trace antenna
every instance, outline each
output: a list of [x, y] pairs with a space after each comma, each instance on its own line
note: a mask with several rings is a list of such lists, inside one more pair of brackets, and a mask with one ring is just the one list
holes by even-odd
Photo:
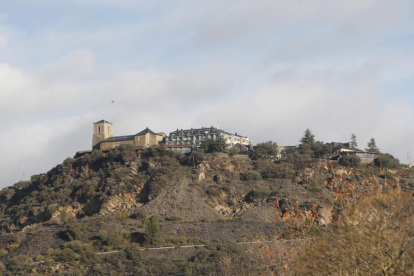
[[23, 173], [22, 177], [24, 177], [22, 179], [24, 182], [25, 178], [25, 165], [23, 162], [23, 168], [22, 166], [23, 170]]
[[407, 163], [410, 165], [412, 163], [411, 158], [411, 151], [408, 151], [407, 154]]
[[217, 129], [219, 129], [219, 121], [217, 121]]

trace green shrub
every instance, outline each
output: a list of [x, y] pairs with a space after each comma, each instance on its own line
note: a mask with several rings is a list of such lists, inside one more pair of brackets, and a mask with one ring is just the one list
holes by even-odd
[[6, 249], [2, 248], [0, 250], [0, 257], [2, 257], [8, 254], [8, 251]]
[[349, 167], [357, 168], [359, 167], [361, 163], [361, 159], [359, 157], [355, 156], [345, 156], [341, 158], [340, 158], [339, 162], [342, 166]]
[[85, 225], [81, 223], [77, 222], [76, 218], [72, 217], [68, 220], [67, 225], [67, 229], [66, 233], [70, 241], [71, 240], [80, 240], [83, 236], [86, 231], [86, 225]]
[[147, 217], [147, 211], [146, 213], [145, 209], [141, 208], [137, 210], [137, 211], [133, 216], [134, 218], [138, 220], [145, 221], [145, 220]]
[[166, 220], [177, 222], [182, 220], [182, 218], [181, 217], [177, 215], [174, 215], [170, 217]]
[[166, 240], [166, 242], [170, 244], [181, 246], [187, 245], [187, 238], [185, 237], [173, 237]]
[[220, 189], [216, 186], [215, 185], [211, 185], [211, 187], [210, 185], [206, 191], [207, 194], [211, 196], [219, 196], [221, 192]]
[[261, 174], [259, 172], [255, 171], [248, 171], [244, 173], [241, 173], [240, 176], [240, 180], [245, 181], [254, 181], [261, 180], [262, 178]]
[[104, 245], [114, 247], [116, 247], [122, 244], [123, 242], [123, 236], [121, 233], [115, 232], [111, 232], [103, 231], [100, 233], [100, 237]]
[[97, 257], [96, 253], [93, 249], [89, 244], [83, 244], [82, 242], [76, 240], [64, 244], [65, 248], [69, 248], [73, 250], [79, 256], [79, 260], [85, 263], [92, 263], [96, 261]]
[[140, 259], [141, 259], [141, 251], [138, 245], [134, 243], [130, 245], [124, 250], [125, 252], [125, 256], [126, 254], [127, 259], [131, 260], [136, 261]]
[[274, 165], [268, 167], [261, 171], [262, 178], [265, 179], [270, 178], [274, 178], [291, 179], [296, 173], [292, 164], [286, 163], [281, 163], [279, 164], [272, 164]]
[[161, 243], [162, 241], [161, 233], [160, 230], [160, 226], [157, 217], [153, 216], [147, 220], [145, 227], [144, 240], [145, 238], [145, 244], [150, 245], [156, 245]]
[[12, 272], [16, 272], [22, 270], [26, 270], [28, 266], [32, 263], [32, 259], [29, 257], [25, 255], [19, 255], [19, 256], [12, 258], [7, 264], [7, 269]]
[[76, 259], [76, 254], [72, 249], [68, 248], [65, 248], [61, 250], [60, 251], [57, 257], [58, 257], [58, 260], [64, 262], [68, 262], [72, 261]]
[[381, 166], [385, 168], [395, 169], [400, 167], [400, 163], [399, 160], [390, 154], [384, 154], [374, 160], [374, 164], [379, 167], [381, 167]]
[[311, 166], [314, 162], [314, 160], [311, 155], [307, 154], [300, 154], [297, 152], [296, 152], [292, 154], [289, 154], [284, 158], [281, 160], [281, 163], [288, 163], [292, 164], [295, 170], [302, 170]]
[[253, 190], [249, 192], [246, 196], [246, 198], [250, 201], [256, 200], [259, 199], [265, 199], [269, 198], [272, 194], [272, 192], [270, 189], [266, 188], [260, 188]]

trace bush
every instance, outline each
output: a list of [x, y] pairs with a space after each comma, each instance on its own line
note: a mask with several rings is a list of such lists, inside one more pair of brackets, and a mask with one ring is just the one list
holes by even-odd
[[345, 156], [340, 159], [339, 162], [342, 166], [349, 167], [357, 168], [359, 167], [361, 163], [361, 159], [359, 157], [355, 156]]
[[65, 248], [59, 252], [57, 256], [58, 260], [64, 262], [68, 262], [72, 261], [76, 259], [76, 254], [72, 249], [68, 248]]
[[102, 231], [100, 234], [100, 237], [105, 246], [109, 246], [116, 247], [122, 244], [123, 242], [123, 237], [121, 233], [113, 232]]
[[210, 185], [206, 191], [207, 194], [211, 196], [219, 196], [221, 193], [220, 189], [216, 186], [215, 185], [211, 185], [211, 187]]
[[7, 265], [7, 269], [12, 272], [16, 272], [18, 271], [27, 269], [28, 266], [31, 262], [32, 264], [32, 259], [29, 257], [25, 255], [20, 255], [18, 256], [13, 258], [9, 261]]
[[182, 218], [181, 217], [177, 215], [174, 215], [172, 216], [167, 219], [168, 221], [172, 221], [177, 222], [182, 220]]
[[201, 148], [207, 153], [216, 153], [223, 152], [226, 150], [227, 146], [227, 144], [224, 139], [220, 137], [221, 138], [215, 139], [217, 140], [208, 139], [203, 142], [202, 141]]
[[2, 257], [8, 254], [8, 251], [6, 249], [2, 248], [0, 250], [0, 257]]
[[96, 261], [97, 257], [96, 258], [96, 253], [93, 249], [89, 244], [83, 244], [82, 242], [78, 241], [73, 241], [65, 244], [65, 248], [69, 248], [73, 250], [76, 254], [78, 254], [80, 260], [85, 263], [91, 263], [95, 261]]
[[86, 230], [86, 225], [83, 224], [78, 222], [77, 221], [74, 217], [72, 217], [68, 220], [67, 225], [67, 231], [66, 233], [70, 241], [71, 240], [80, 240], [83, 236]]
[[260, 173], [256, 171], [248, 171], [244, 173], [241, 173], [240, 178], [240, 180], [245, 181], [255, 181], [263, 179]]
[[146, 209], [141, 208], [139, 209], [138, 209], [136, 213], [133, 216], [134, 218], [138, 220], [145, 221], [146, 217], [147, 219], [147, 214], [145, 210]]
[[124, 250], [125, 252], [125, 256], [126, 254], [127, 259], [135, 261], [139, 260], [141, 257], [141, 251], [138, 245], [134, 243], [130, 245]]
[[314, 159], [308, 154], [300, 154], [296, 152], [292, 154], [289, 154], [284, 158], [281, 160], [281, 163], [288, 163], [292, 164], [295, 170], [302, 170], [311, 167], [311, 166], [314, 161]]
[[398, 159], [393, 156], [389, 154], [384, 154], [374, 160], [374, 164], [379, 167], [381, 167], [381, 166], [385, 168], [395, 169], [400, 167], [400, 163]]
[[162, 242], [160, 227], [157, 216], [153, 216], [146, 222], [145, 229], [144, 237], [145, 241], [145, 244], [152, 245], [156, 245]]
[[272, 195], [272, 191], [270, 189], [266, 188], [259, 188], [254, 190], [253, 190], [248, 193], [246, 197], [248, 199], [246, 200], [253, 201], [258, 199], [262, 200], [263, 199], [267, 199]]
[[259, 143], [254, 149], [252, 153], [252, 159], [256, 160], [261, 159], [275, 158], [278, 152], [278, 146], [275, 142], [269, 141], [267, 142]]
[[271, 178], [275, 178], [290, 179], [296, 174], [296, 172], [293, 165], [288, 163], [284, 163], [274, 164], [274, 163], [267, 166], [260, 171], [261, 175], [263, 179]]

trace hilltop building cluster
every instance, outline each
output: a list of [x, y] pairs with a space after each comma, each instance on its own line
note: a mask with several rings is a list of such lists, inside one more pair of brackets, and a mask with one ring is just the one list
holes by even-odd
[[[101, 120], [93, 124], [93, 138], [92, 145], [93, 149], [104, 150], [109, 150], [124, 144], [128, 144], [140, 147], [146, 147], [155, 146], [161, 143], [165, 144], [169, 148], [174, 151], [184, 153], [188, 153], [200, 147], [202, 143], [208, 139], [215, 141], [222, 138], [230, 148], [234, 148], [246, 154], [254, 148], [251, 139], [245, 136], [240, 135], [237, 133], [233, 134], [212, 126], [208, 127], [185, 129], [178, 129], [170, 133], [168, 136], [162, 132], [155, 132], [147, 128], [133, 135], [117, 136], [113, 136], [113, 124], [105, 120]], [[345, 143], [333, 142], [331, 143], [333, 150], [331, 156], [335, 156], [338, 158], [348, 156], [355, 156], [360, 158], [362, 163], [371, 163], [375, 158], [379, 157], [380, 153], [364, 151], [356, 148], [352, 142]], [[295, 146], [279, 146], [278, 149], [277, 159], [286, 157], [288, 154], [301, 153], [301, 147], [297, 145]]]
[[113, 136], [113, 124], [105, 120], [101, 120], [93, 124], [93, 138], [92, 145], [93, 149], [108, 150], [124, 144], [128, 144], [141, 147], [148, 147], [157, 145], [163, 142], [166, 146], [174, 151], [186, 153], [190, 152], [194, 149], [199, 148], [202, 142], [210, 139], [215, 141], [220, 138], [224, 140], [230, 147], [232, 147], [238, 144], [246, 146], [252, 146], [252, 141], [247, 137], [230, 133], [214, 127], [204, 127], [197, 129], [178, 129], [172, 132], [167, 136], [165, 133], [161, 132], [156, 133], [147, 127], [147, 128], [133, 135], [117, 136]]

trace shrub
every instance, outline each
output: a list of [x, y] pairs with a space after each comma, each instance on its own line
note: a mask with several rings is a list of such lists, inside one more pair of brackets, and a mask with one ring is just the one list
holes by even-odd
[[254, 149], [252, 153], [252, 158], [255, 160], [261, 159], [274, 158], [278, 152], [278, 146], [275, 142], [269, 141], [267, 142], [259, 143]]
[[138, 245], [134, 243], [130, 245], [124, 250], [125, 252], [125, 256], [126, 254], [127, 259], [135, 261], [139, 260], [141, 257], [141, 251]]
[[2, 248], [0, 250], [0, 257], [2, 257], [8, 254], [8, 251], [6, 249]]
[[224, 139], [220, 137], [221, 138], [215, 139], [217, 140], [208, 139], [203, 142], [202, 141], [201, 148], [207, 153], [213, 153], [222, 152], [226, 150], [227, 146], [227, 144]]
[[379, 167], [381, 167], [381, 166], [385, 168], [395, 169], [400, 167], [400, 163], [399, 160], [390, 154], [384, 154], [374, 160], [374, 164]]
[[166, 220], [177, 222], [177, 221], [181, 221], [183, 219], [181, 217], [177, 215], [174, 215], [170, 217]]
[[256, 171], [248, 171], [244, 173], [241, 173], [240, 178], [240, 180], [245, 181], [255, 181], [263, 179], [260, 173]]
[[294, 169], [292, 164], [286, 163], [281, 163], [277, 164], [273, 164], [273, 165], [266, 168], [261, 171], [261, 174], [264, 179], [271, 178], [279, 178], [288, 179], [292, 178], [295, 174], [296, 173]]
[[146, 209], [141, 208], [139, 209], [138, 209], [136, 213], [133, 216], [134, 218], [138, 220], [145, 221], [146, 217], [147, 219], [147, 214], [145, 210]]
[[103, 242], [106, 246], [113, 246], [115, 247], [121, 245], [123, 242], [123, 237], [121, 233], [115, 232], [111, 232], [103, 231], [100, 233], [100, 237]]
[[147, 220], [145, 227], [145, 232], [144, 234], [145, 244], [152, 245], [156, 245], [162, 242], [160, 227], [157, 217], [153, 216]]
[[300, 154], [297, 152], [296, 152], [292, 154], [288, 154], [286, 157], [281, 160], [282, 162], [280, 163], [289, 163], [293, 165], [295, 170], [302, 170], [311, 166], [314, 161], [314, 159], [308, 154]]
[[355, 156], [343, 156], [339, 161], [342, 166], [349, 167], [357, 168], [359, 167], [361, 163], [361, 159], [359, 157]]
[[26, 269], [29, 264], [32, 263], [32, 259], [29, 257], [25, 255], [19, 255], [19, 256], [12, 258], [7, 264], [7, 269], [12, 272], [16, 272], [17, 271]]
[[59, 261], [68, 262], [72, 261], [76, 259], [76, 253], [71, 249], [69, 248], [65, 248], [59, 251], [58, 256], [57, 256]]
[[78, 222], [77, 221], [74, 217], [72, 217], [68, 220], [67, 225], [67, 231], [66, 233], [70, 241], [71, 240], [80, 240], [83, 236], [86, 230], [86, 225], [83, 224]]
[[265, 199], [269, 198], [272, 194], [272, 192], [270, 189], [266, 188], [259, 188], [254, 190], [253, 190], [249, 192], [246, 196], [247, 200], [252, 201], [259, 199]]
[[240, 153], [240, 150], [236, 148], [231, 148], [228, 152], [229, 156], [231, 156], [231, 157]]
[[211, 196], [219, 196], [221, 192], [220, 193], [220, 189], [217, 186], [213, 185], [211, 185], [211, 187], [210, 185], [206, 191], [207, 194]]
[[79, 258], [82, 262], [87, 263], [91, 263], [95, 261], [97, 259], [96, 254], [92, 247], [88, 244], [83, 244], [82, 242], [78, 241], [72, 241], [65, 244], [65, 248], [69, 248], [73, 250], [75, 253], [79, 255]]

